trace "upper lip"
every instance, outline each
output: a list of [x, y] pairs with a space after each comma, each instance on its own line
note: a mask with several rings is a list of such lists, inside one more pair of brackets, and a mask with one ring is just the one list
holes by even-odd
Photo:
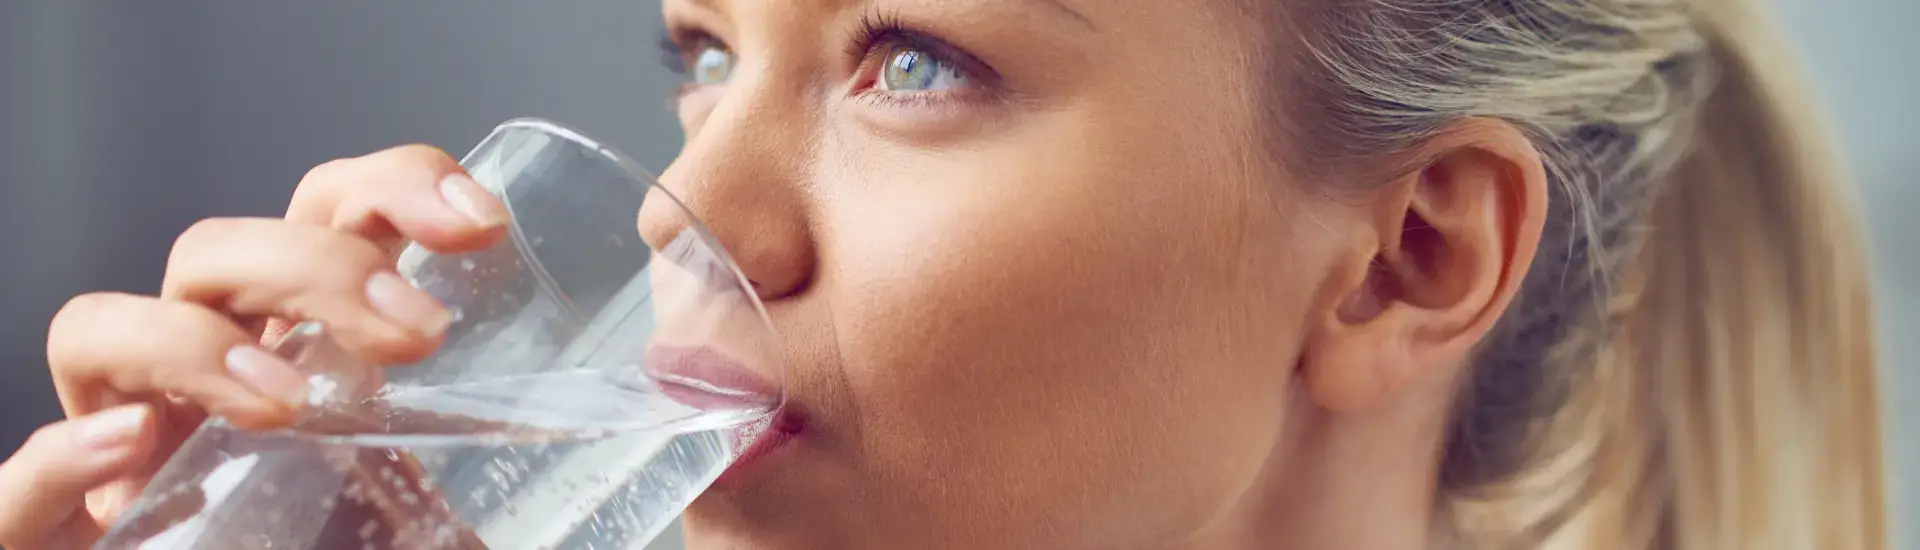
[[785, 399], [779, 385], [733, 358], [710, 347], [657, 345], [647, 351], [645, 370], [659, 385], [668, 397], [697, 408], [778, 408]]
[[699, 410], [738, 410], [767, 411], [752, 422], [735, 428], [732, 432], [739, 453], [722, 478], [737, 476], [743, 467], [782, 446], [805, 430], [806, 414], [791, 400], [786, 398], [781, 386], [726, 354], [709, 347], [658, 345], [648, 350], [645, 370], [668, 398]]

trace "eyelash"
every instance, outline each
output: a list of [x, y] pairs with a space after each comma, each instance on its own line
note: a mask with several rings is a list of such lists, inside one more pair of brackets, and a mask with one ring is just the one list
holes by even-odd
[[[922, 31], [890, 13], [874, 11], [862, 16], [851, 37], [848, 55], [860, 60], [860, 73], [870, 75], [868, 81], [859, 83], [863, 88], [856, 94], [862, 98], [901, 106], [927, 106], [949, 101], [979, 99], [978, 93], [992, 90], [998, 75], [982, 61], [928, 32]], [[922, 53], [941, 66], [956, 72], [969, 83], [968, 89], [942, 92], [891, 92], [879, 89], [875, 82], [880, 71], [870, 65], [888, 63], [886, 57], [902, 49], [911, 49]]]
[[[875, 57], [903, 49], [912, 49], [923, 53], [939, 64], [957, 71], [976, 87], [984, 87], [997, 80], [998, 74], [978, 59], [930, 33], [918, 30], [891, 13], [871, 12], [863, 16], [849, 37], [846, 55], [857, 60], [860, 73], [877, 73], [870, 65], [886, 61]], [[693, 56], [707, 47], [716, 45], [730, 49], [725, 43], [704, 30], [683, 27], [664, 30], [660, 43], [663, 64], [683, 79], [689, 75]], [[874, 87], [874, 77], [868, 76], [859, 85], [863, 87], [857, 94], [891, 102], [927, 103], [945, 100], [934, 96], [952, 96], [957, 92], [887, 92]], [[683, 86], [681, 94], [691, 91], [689, 87]]]
[[716, 45], [729, 49], [724, 42], [703, 30], [691, 28], [674, 28], [660, 31], [658, 42], [660, 60], [663, 65], [675, 74], [684, 77], [689, 76], [691, 68], [692, 56], [709, 46]]
[[660, 63], [674, 74], [684, 77], [690, 74], [686, 57], [688, 49], [683, 47], [666, 31], [661, 31], [657, 43], [659, 59]]

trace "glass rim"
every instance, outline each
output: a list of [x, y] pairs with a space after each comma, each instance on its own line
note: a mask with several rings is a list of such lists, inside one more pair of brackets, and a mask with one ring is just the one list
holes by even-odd
[[[493, 135], [512, 130], [529, 130], [564, 140], [592, 151], [618, 166], [631, 180], [643, 186], [642, 192], [657, 191], [668, 200], [708, 249], [719, 254], [722, 262], [732, 275], [735, 283], [746, 295], [759, 321], [773, 338], [776, 349], [784, 349], [780, 336], [753, 285], [737, 262], [705, 223], [674, 193], [659, 182], [652, 172], [630, 157], [589, 134], [570, 125], [541, 117], [516, 117], [498, 124], [481, 143], [488, 141]], [[781, 402], [785, 401], [785, 367], [782, 359], [780, 368]], [[461, 164], [465, 165], [468, 159], [462, 159]]]

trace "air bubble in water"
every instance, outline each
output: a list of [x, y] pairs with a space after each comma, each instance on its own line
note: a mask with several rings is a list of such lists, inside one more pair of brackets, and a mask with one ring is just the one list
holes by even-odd
[[488, 489], [484, 487], [476, 487], [471, 491], [469, 493], [469, 501], [471, 502], [476, 506], [483, 506], [487, 499]]
[[[273, 497], [268, 507], [239, 510], [255, 519], [198, 542], [249, 548], [247, 536], [273, 528], [272, 548], [301, 548], [314, 542], [305, 524], [338, 521], [355, 500], [379, 509], [414, 509], [436, 518], [411, 522], [406, 518], [362, 519], [362, 526], [334, 524], [349, 541], [357, 534], [366, 548], [459, 548], [469, 534], [498, 549], [556, 547], [631, 548], [639, 532], [650, 532], [679, 509], [676, 500], [689, 499], [705, 476], [715, 475], [733, 450], [719, 435], [701, 432], [658, 444], [652, 435], [602, 442], [598, 436], [615, 435], [603, 427], [556, 434], [553, 442], [535, 442], [492, 434], [459, 442], [465, 448], [449, 450], [425, 445], [411, 453], [385, 445], [339, 445], [323, 440], [324, 463], [311, 465], [325, 475], [329, 467], [343, 474], [322, 494], [310, 494], [298, 476], [277, 478], [250, 488], [244, 498]], [[567, 502], [563, 509], [542, 502], [552, 495], [570, 500], [575, 495], [596, 495], [597, 502]], [[193, 492], [199, 488], [174, 482], [165, 484], [175, 490]], [[636, 454], [653, 457], [636, 470]], [[208, 514], [230, 512], [208, 508], [191, 513]], [[415, 478], [414, 459], [426, 470]], [[338, 545], [344, 549], [362, 548], [349, 543]], [[529, 506], [526, 517], [518, 513], [521, 506]], [[471, 447], [482, 447], [485, 452], [469, 453]], [[597, 491], [579, 491], [585, 485]]]

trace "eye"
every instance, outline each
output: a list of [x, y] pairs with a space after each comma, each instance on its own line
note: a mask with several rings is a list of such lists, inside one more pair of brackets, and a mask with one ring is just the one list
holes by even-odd
[[876, 80], [876, 88], [890, 92], [947, 92], [963, 88], [968, 84], [966, 73], [933, 52], [909, 46], [897, 46], [889, 49], [884, 57], [881, 73]]
[[723, 84], [728, 80], [735, 65], [735, 54], [721, 45], [714, 43], [709, 43], [696, 50], [692, 57], [691, 80], [696, 85], [716, 85]]
[[876, 12], [863, 16], [850, 41], [849, 55], [859, 60], [855, 88], [861, 98], [903, 106], [926, 107], [936, 105], [955, 105], [993, 99], [1000, 83], [998, 73], [977, 57], [934, 33], [923, 30], [888, 13]]
[[729, 80], [737, 62], [737, 56], [725, 42], [700, 29], [683, 27], [662, 29], [659, 44], [662, 64], [683, 78], [682, 94], [699, 87], [723, 84]]

